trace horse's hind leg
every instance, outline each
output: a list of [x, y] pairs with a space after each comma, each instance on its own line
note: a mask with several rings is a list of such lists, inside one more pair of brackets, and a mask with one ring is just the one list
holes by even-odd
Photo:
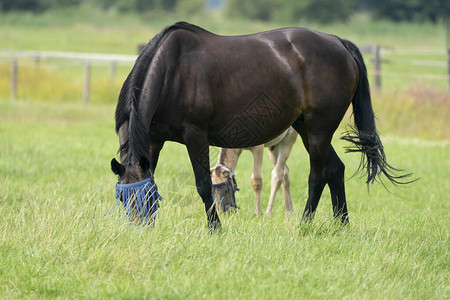
[[332, 133], [315, 134], [311, 136], [312, 130], [307, 128], [304, 118], [302, 116], [292, 125], [300, 135], [307, 151], [310, 155], [310, 161], [311, 169], [309, 179], [309, 193], [307, 202], [303, 216], [303, 220], [309, 220], [313, 218], [322, 192], [325, 184], [328, 184], [330, 189], [334, 215], [336, 218], [341, 216], [341, 223], [348, 223], [348, 214], [345, 195], [344, 180], [344, 165], [339, 158], [331, 145], [331, 141]]
[[310, 172], [308, 182], [308, 198], [303, 215], [302, 220], [312, 220], [324, 187], [326, 183], [326, 171], [327, 161], [330, 145], [331, 138], [317, 137], [312, 138], [305, 122], [304, 116], [302, 115], [291, 125], [300, 135], [305, 147], [309, 154], [310, 158]]
[[339, 158], [332, 146], [331, 148], [330, 155], [328, 165], [329, 174], [328, 185], [330, 189], [331, 196], [333, 208], [334, 217], [339, 218], [343, 224], [348, 224], [348, 213], [346, 201], [345, 190], [344, 175], [345, 167], [343, 163]]
[[309, 144], [310, 166], [310, 171], [308, 183], [309, 193], [307, 203], [304, 211], [303, 218], [305, 220], [312, 220], [325, 185], [326, 185], [328, 178], [327, 166], [330, 147], [331, 137], [321, 136], [313, 137], [312, 140], [310, 135]]
[[312, 130], [312, 124], [308, 123], [308, 128], [303, 115], [296, 120], [292, 126], [300, 135], [307, 151], [308, 151], [310, 158], [310, 172], [308, 180], [308, 198], [303, 215], [302, 220], [312, 220], [322, 193], [328, 179], [328, 161], [331, 145], [331, 141], [332, 133], [316, 131]]

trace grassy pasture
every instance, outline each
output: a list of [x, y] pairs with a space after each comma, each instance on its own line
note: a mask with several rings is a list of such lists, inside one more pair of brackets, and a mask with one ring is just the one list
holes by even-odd
[[[19, 86], [19, 101], [14, 102], [9, 99], [9, 61], [0, 64], [0, 216], [0, 298], [201, 298], [218, 299], [241, 298], [378, 298], [441, 299], [449, 297], [449, 219], [450, 132], [447, 124], [449, 105], [444, 83], [430, 86], [415, 80], [382, 78], [388, 88], [374, 95], [374, 108], [378, 116], [378, 124], [389, 160], [393, 165], [411, 172], [422, 179], [406, 188], [386, 190], [380, 185], [370, 186], [370, 195], [362, 179], [352, 176], [360, 162], [357, 154], [344, 154], [345, 143], [339, 140], [340, 129], [336, 134], [333, 145], [347, 167], [346, 186], [351, 225], [343, 229], [332, 221], [330, 193], [325, 189], [314, 223], [297, 227], [307, 194], [308, 157], [299, 140], [295, 146], [289, 163], [295, 214], [291, 217], [285, 217], [281, 190], [276, 200], [273, 217], [258, 217], [253, 214], [254, 198], [249, 179], [252, 161], [250, 153], [244, 152], [236, 169], [240, 190], [237, 200], [241, 209], [235, 214], [222, 216], [223, 230], [215, 234], [208, 234], [202, 202], [196, 192], [191, 168], [185, 148], [178, 144], [166, 143], [155, 176], [163, 200], [155, 228], [137, 228], [116, 217], [117, 210], [106, 216], [105, 212], [114, 205], [114, 176], [109, 169], [109, 161], [117, 152], [118, 142], [113, 123], [114, 103], [129, 66], [119, 67], [116, 79], [110, 79], [108, 65], [93, 67], [91, 105], [81, 106], [82, 65], [43, 62], [41, 69], [35, 69], [32, 61], [19, 62], [19, 80], [28, 84]], [[35, 16], [31, 15], [0, 15], [0, 48], [122, 53], [135, 53], [137, 43], [147, 40], [175, 18], [137, 18], [111, 14], [97, 15], [88, 22], [71, 14]], [[378, 43], [386, 47], [417, 48], [425, 45], [431, 50], [444, 47], [443, 26], [383, 23], [367, 24], [364, 19], [356, 18], [349, 23], [317, 28], [343, 36], [358, 43]], [[222, 33], [236, 34], [274, 28], [280, 25], [197, 17], [190, 21]], [[263, 163], [264, 183], [262, 205], [264, 209], [268, 201], [271, 164], [266, 156]], [[211, 148], [211, 163], [217, 160], [217, 149]], [[404, 68], [393, 65], [389, 71], [396, 72]], [[430, 59], [441, 59], [441, 54], [433, 55]], [[413, 73], [418, 69], [408, 69], [407, 73]]]
[[[113, 193], [114, 177], [107, 164], [117, 149], [117, 138], [113, 131], [113, 106], [82, 106], [75, 104], [54, 105], [25, 102], [0, 102], [0, 154], [0, 174], [2, 190], [0, 194], [0, 211], [3, 221], [0, 225], [0, 295], [13, 297], [52, 298], [58, 297], [115, 298], [297, 298], [301, 297], [400, 298], [441, 298], [449, 296], [448, 231], [450, 188], [447, 181], [450, 166], [448, 141], [433, 141], [415, 138], [384, 137], [388, 157], [393, 164], [415, 173], [421, 180], [405, 189], [392, 189], [398, 196], [389, 193], [380, 185], [371, 186], [370, 195], [361, 179], [351, 176], [360, 160], [357, 155], [343, 154], [343, 141], [335, 140], [335, 147], [348, 167], [346, 181], [351, 224], [347, 229], [336, 226], [331, 219], [331, 203], [328, 191], [322, 196], [315, 223], [298, 228], [299, 218], [306, 200], [308, 163], [306, 152], [298, 141], [289, 162], [295, 211], [294, 217], [285, 217], [280, 193], [277, 198], [273, 217], [256, 217], [253, 213], [253, 194], [249, 180], [251, 164], [250, 153], [244, 153], [237, 170], [239, 183], [238, 204], [242, 207], [237, 214], [222, 216], [223, 230], [218, 234], [208, 235], [202, 202], [196, 193], [191, 169], [185, 148], [169, 142], [164, 148], [155, 177], [164, 198], [155, 228], [136, 228], [117, 218], [115, 212], [105, 217], [104, 213], [114, 204]], [[265, 158], [263, 168], [265, 184], [263, 206], [268, 202], [271, 163]], [[211, 149], [213, 162], [218, 151]]]

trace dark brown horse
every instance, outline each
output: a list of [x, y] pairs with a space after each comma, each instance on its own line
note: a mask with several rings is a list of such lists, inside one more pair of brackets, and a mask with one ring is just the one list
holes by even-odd
[[344, 165], [331, 145], [332, 137], [348, 107], [352, 102], [356, 127], [342, 138], [356, 145], [350, 151], [362, 152], [362, 167], [367, 174], [367, 183], [375, 181], [381, 174], [394, 183], [401, 183], [402, 178], [409, 175], [398, 176], [394, 174], [396, 170], [387, 163], [382, 144], [377, 133], [365, 66], [361, 53], [353, 43], [335, 36], [303, 28], [287, 28], [242, 36], [219, 36], [191, 24], [180, 22], [166, 28], [158, 34], [146, 45], [137, 59], [121, 90], [116, 110], [116, 130], [119, 136], [121, 164], [114, 159], [111, 163], [113, 172], [118, 175], [119, 184], [128, 184], [148, 179], [156, 168], [159, 154], [165, 141], [175, 141], [186, 145], [195, 176], [197, 190], [204, 203], [209, 227], [214, 228], [221, 225], [212, 199], [209, 156], [209, 145], [230, 148], [243, 148], [262, 144], [276, 137], [292, 125], [300, 135], [310, 157], [309, 194], [302, 219], [312, 219], [325, 184], [329, 184], [334, 214], [344, 223], [349, 222], [344, 186]]

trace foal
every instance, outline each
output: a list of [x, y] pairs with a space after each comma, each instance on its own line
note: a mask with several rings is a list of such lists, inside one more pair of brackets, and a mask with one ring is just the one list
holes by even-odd
[[[270, 197], [266, 211], [266, 215], [271, 215], [276, 194], [281, 185], [283, 191], [285, 203], [285, 209], [288, 214], [293, 214], [293, 208], [290, 190], [289, 169], [286, 163], [298, 135], [296, 131], [290, 126], [286, 131], [276, 138], [264, 144], [244, 149], [251, 150], [254, 160], [253, 169], [251, 177], [252, 186], [255, 194], [255, 213], [261, 215], [260, 197], [262, 188], [262, 183], [261, 168], [264, 151], [264, 147], [267, 147], [269, 151], [269, 156], [274, 166], [272, 172]], [[238, 159], [243, 149], [221, 148], [216, 166], [211, 169], [211, 176], [214, 194], [213, 194], [216, 205], [216, 209], [224, 212], [236, 206], [234, 199], [234, 193], [237, 187], [234, 175]], [[227, 185], [229, 185], [225, 192], [221, 193], [219, 189]]]

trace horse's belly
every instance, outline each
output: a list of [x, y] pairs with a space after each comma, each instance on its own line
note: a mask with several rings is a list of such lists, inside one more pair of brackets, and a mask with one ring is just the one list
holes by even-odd
[[259, 105], [257, 106], [250, 106], [232, 115], [233, 117], [222, 119], [220, 126], [214, 126], [210, 127], [210, 142], [214, 145], [227, 148], [245, 148], [267, 143], [277, 138], [285, 132], [300, 115], [297, 110], [275, 105]]
[[[210, 138], [210, 144], [215, 146], [227, 148], [246, 148], [264, 144], [271, 141], [285, 131], [286, 127], [276, 130], [268, 130], [264, 133], [259, 133], [255, 128], [251, 128], [246, 124], [238, 119], [237, 121], [224, 128], [223, 131], [213, 137]], [[289, 124], [286, 126], [290, 126]]]
[[276, 137], [276, 138], [269, 141], [264, 144], [264, 147], [270, 147], [276, 145], [282, 141], [287, 134], [288, 130], [285, 130], [282, 134]]

